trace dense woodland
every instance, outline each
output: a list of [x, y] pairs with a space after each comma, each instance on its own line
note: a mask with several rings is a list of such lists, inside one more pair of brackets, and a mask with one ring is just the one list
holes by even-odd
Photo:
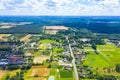
[[[4, 23], [11, 23], [28, 22], [32, 22], [32, 24], [22, 25], [18, 25], [14, 27], [7, 29], [0, 29], [0, 33], [17, 33], [15, 32], [20, 33], [41, 33], [41, 30], [43, 26], [50, 25], [63, 25], [68, 27], [75, 28], [79, 30], [82, 28], [85, 28], [92, 31], [92, 32], [99, 33], [107, 33], [111, 34], [114, 33], [119, 34], [120, 32], [120, 23], [117, 22], [120, 22], [120, 18], [118, 16], [110, 17], [105, 16], [103, 17], [104, 16], [98, 17], [94, 16], [93, 18], [93, 16], [89, 17], [91, 16], [86, 17], [82, 16], [83, 17], [79, 16], [75, 17], [71, 16], [65, 16], [67, 17], [59, 16], [0, 16], [0, 27], [4, 21]], [[110, 23], [113, 22], [115, 23]]]

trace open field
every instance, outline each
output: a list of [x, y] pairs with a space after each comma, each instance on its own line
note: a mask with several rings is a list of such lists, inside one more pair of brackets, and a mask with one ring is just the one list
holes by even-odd
[[8, 72], [1, 70], [0, 70], [0, 79]]
[[20, 72], [20, 70], [15, 70], [11, 71], [3, 70], [5, 71], [0, 70], [0, 80], [5, 80], [5, 77], [8, 75], [11, 77], [15, 75], [16, 75], [17, 72]]
[[72, 78], [62, 78], [59, 80], [75, 80]]
[[48, 76], [49, 75], [49, 71], [51, 71], [47, 68], [32, 68], [31, 76], [36, 76], [34, 75], [43, 76]]
[[24, 80], [47, 80], [47, 78], [43, 77], [31, 77], [27, 79]]
[[35, 63], [41, 63], [46, 60], [50, 58], [49, 56], [36, 56], [33, 61]]
[[68, 30], [68, 28], [64, 26], [45, 26], [44, 28], [47, 30]]
[[109, 59], [109, 61], [113, 64], [120, 64], [119, 60], [120, 62], [120, 48], [118, 48], [114, 45], [112, 44], [108, 44], [110, 45], [98, 45], [98, 50], [105, 58]]
[[[50, 69], [45, 67], [46, 66], [33, 66], [30, 70], [26, 71], [28, 72], [24, 74], [24, 76], [25, 80], [47, 80], [48, 77], [50, 72]], [[35, 77], [36, 76], [38, 77]]]
[[7, 38], [3, 38], [9, 36], [12, 34], [0, 34], [0, 40], [3, 41], [7, 41]]
[[55, 30], [45, 30], [45, 33], [48, 34], [55, 34], [59, 31]]
[[38, 41], [43, 44], [46, 43], [56, 43], [56, 41], [47, 39], [43, 40]]
[[24, 42], [29, 40], [29, 38], [33, 35], [29, 34], [28, 35], [24, 37], [19, 41], [24, 41]]
[[13, 27], [14, 26], [0, 26], [1, 29], [5, 29]]
[[87, 51], [93, 51], [95, 50], [91, 47], [84, 47], [84, 50]]
[[63, 78], [73, 78], [73, 74], [72, 71], [62, 70], [64, 71], [60, 71], [60, 77]]
[[[90, 54], [88, 54], [86, 59], [83, 65], [89, 66], [91, 69], [92, 70], [99, 73], [101, 75], [111, 75], [120, 76], [120, 73], [117, 73], [115, 70], [115, 65], [110, 63], [107, 59], [100, 54], [95, 54], [94, 52], [90, 52]], [[110, 73], [109, 71], [110, 69]], [[105, 69], [104, 70], [104, 68], [105, 68]]]
[[48, 34], [55, 34], [60, 30], [68, 30], [68, 27], [62, 26], [44, 26], [45, 29], [45, 33]]
[[86, 59], [83, 65], [86, 65], [92, 68], [90, 69], [97, 72], [101, 75], [111, 75], [120, 76], [120, 73], [117, 73], [115, 70], [115, 66], [116, 64], [120, 64], [119, 59], [120, 61], [120, 48], [118, 48], [114, 45], [112, 44], [108, 44], [110, 45], [97, 45], [97, 52], [98, 50], [99, 54], [97, 54], [93, 51], [87, 51], [91, 54], [87, 54]]
[[51, 49], [52, 47], [53, 46], [49, 43], [42, 43], [44, 44], [40, 44], [38, 48], [39, 49], [45, 50], [46, 49]]
[[109, 62], [103, 58], [100, 54], [96, 54], [93, 52], [89, 52], [91, 53], [86, 56], [86, 61], [85, 59], [84, 65], [87, 65], [91, 67], [102, 67], [100, 68], [104, 67], [108, 67], [112, 65], [110, 64], [109, 63]]

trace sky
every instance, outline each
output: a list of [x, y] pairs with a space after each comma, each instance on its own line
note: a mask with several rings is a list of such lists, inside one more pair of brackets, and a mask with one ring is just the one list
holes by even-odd
[[120, 16], [120, 0], [0, 0], [0, 15], [66, 15], [85, 16], [89, 15], [87, 16], [101, 16], [105, 15], [110, 16], [108, 15], [116, 16]]

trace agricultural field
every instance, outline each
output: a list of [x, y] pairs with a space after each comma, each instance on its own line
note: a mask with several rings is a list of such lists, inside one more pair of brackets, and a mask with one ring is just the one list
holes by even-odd
[[5, 80], [5, 77], [8, 75], [11, 77], [15, 75], [16, 75], [17, 72], [20, 72], [20, 70], [15, 70], [11, 71], [5, 70], [0, 70], [0, 80]]
[[8, 40], [7, 37], [8, 36], [12, 35], [10, 34], [0, 34], [0, 41], [7, 41]]
[[56, 30], [45, 30], [45, 34], [55, 34], [59, 31]]
[[115, 70], [115, 66], [116, 64], [120, 64], [119, 59], [120, 61], [120, 48], [118, 48], [113, 44], [108, 44], [110, 45], [106, 44], [108, 45], [97, 45], [97, 50], [99, 54], [97, 54], [93, 51], [87, 51], [90, 53], [86, 55], [86, 59], [83, 65], [88, 66], [92, 69], [90, 70], [92, 70], [99, 73], [101, 75], [107, 75], [112, 74], [110, 75], [120, 76], [120, 73], [117, 73]]
[[40, 44], [38, 48], [39, 49], [43, 50], [47, 49], [51, 49], [52, 47], [53, 46], [49, 43], [43, 43], [45, 44]]
[[120, 62], [120, 48], [119, 48], [112, 44], [108, 44], [106, 45], [100, 45], [96, 46], [99, 48], [97, 49], [101, 54], [102, 55], [112, 63], [110, 64], [120, 64], [119, 60]]
[[109, 62], [104, 59], [100, 54], [96, 54], [93, 52], [89, 52], [91, 53], [86, 56], [86, 61], [85, 59], [84, 65], [87, 65], [91, 67], [102, 67], [100, 68], [104, 67], [108, 67], [112, 65], [110, 64], [109, 63]]
[[22, 41], [24, 42], [29, 40], [32, 35], [30, 34], [27, 35], [21, 39], [19, 40]]
[[87, 51], [93, 51], [95, 50], [91, 47], [84, 47], [84, 50]]
[[48, 77], [50, 73], [50, 69], [44, 66], [33, 66], [30, 70], [26, 71], [28, 72], [24, 74], [24, 79], [27, 80], [47, 80]]
[[72, 71], [64, 70], [62, 71], [60, 71], [60, 80], [74, 80], [73, 77], [73, 72]]
[[13, 27], [14, 26], [0, 26], [0, 29], [5, 29]]
[[46, 40], [40, 40], [39, 42], [43, 44], [46, 43], [51, 43], [55, 44], [56, 42], [56, 41], [48, 39], [44, 39]]
[[51, 57], [47, 56], [36, 56], [33, 60], [34, 63], [43, 63], [43, 61], [45, 61]]

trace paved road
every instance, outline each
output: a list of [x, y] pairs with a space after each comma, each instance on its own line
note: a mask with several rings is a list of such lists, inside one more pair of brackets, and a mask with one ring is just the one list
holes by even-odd
[[75, 74], [76, 78], [76, 80], [79, 80], [79, 78], [76, 65], [75, 62], [75, 58], [72, 50], [71, 45], [69, 42], [69, 41], [68, 37], [65, 38], [68, 40], [70, 52], [73, 59], [72, 62]]

